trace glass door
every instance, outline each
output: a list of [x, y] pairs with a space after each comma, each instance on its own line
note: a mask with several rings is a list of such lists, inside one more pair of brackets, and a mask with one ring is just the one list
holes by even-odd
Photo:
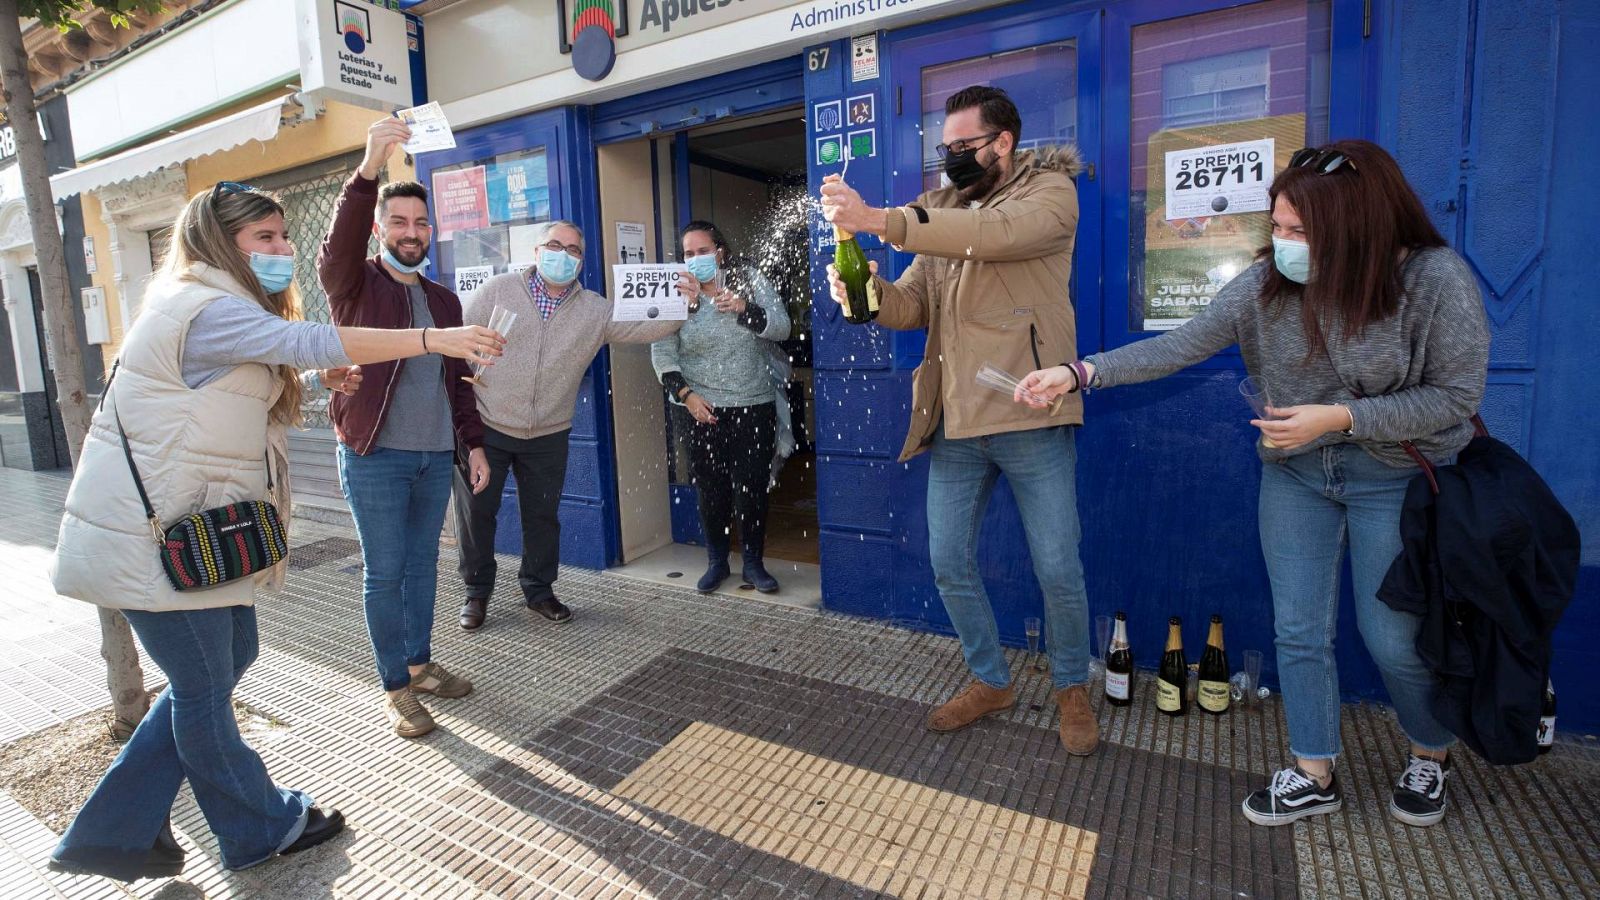
[[[1004, 89], [1017, 105], [1022, 122], [1021, 150], [1038, 150], [1073, 144], [1084, 158], [1085, 167], [1077, 177], [1079, 212], [1071, 291], [1076, 308], [1079, 351], [1084, 354], [1100, 347], [1100, 194], [1095, 162], [1098, 151], [1099, 12], [1048, 15], [1025, 11], [997, 19], [991, 15], [964, 27], [939, 22], [924, 35], [913, 29], [907, 39], [897, 39], [891, 52], [894, 99], [898, 122], [891, 203], [900, 204], [941, 185], [942, 165], [935, 148], [940, 143], [946, 99], [964, 87], [981, 84]], [[908, 264], [911, 256], [899, 253], [897, 263]]]

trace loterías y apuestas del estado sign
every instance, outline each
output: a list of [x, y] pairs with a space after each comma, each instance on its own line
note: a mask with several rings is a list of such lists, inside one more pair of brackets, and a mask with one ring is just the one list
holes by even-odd
[[[737, 8], [737, 15], [721, 17], [726, 21], [779, 5], [759, 0], [746, 7], [746, 0], [557, 0], [557, 16], [561, 25], [560, 52], [571, 56], [574, 71], [587, 80], [600, 81], [609, 75], [616, 61], [616, 39], [630, 34], [630, 22], [637, 22], [636, 34], [641, 38], [654, 34], [664, 36], [672, 33], [673, 29], [707, 17], [729, 7]], [[630, 17], [630, 6], [637, 11], [637, 20]]]

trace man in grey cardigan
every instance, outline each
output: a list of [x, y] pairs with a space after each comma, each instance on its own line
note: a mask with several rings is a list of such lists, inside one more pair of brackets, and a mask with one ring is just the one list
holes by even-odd
[[682, 322], [613, 322], [611, 301], [577, 283], [585, 247], [584, 236], [573, 222], [545, 222], [537, 240], [537, 264], [525, 272], [497, 275], [462, 302], [465, 323], [486, 325], [497, 305], [518, 316], [502, 358], [477, 389], [477, 407], [484, 426], [484, 446], [490, 470], [488, 487], [475, 494], [458, 473], [455, 488], [455, 508], [461, 573], [468, 595], [460, 614], [461, 628], [471, 631], [481, 627], [497, 573], [494, 552], [497, 516], [508, 471], [515, 473], [523, 541], [519, 581], [527, 607], [552, 622], [568, 622], [573, 614], [556, 596], [552, 587], [558, 575], [560, 530], [558, 511], [567, 467], [568, 441], [578, 391], [587, 368], [601, 347], [609, 342], [650, 343], [676, 332]]

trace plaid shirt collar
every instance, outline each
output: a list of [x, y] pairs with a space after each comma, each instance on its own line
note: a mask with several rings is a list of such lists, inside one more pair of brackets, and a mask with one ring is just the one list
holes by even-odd
[[530, 267], [527, 271], [526, 277], [530, 292], [534, 299], [542, 320], [548, 320], [561, 303], [570, 295], [577, 283], [575, 279], [559, 295], [553, 296], [546, 291], [543, 280], [539, 276], [536, 267]]

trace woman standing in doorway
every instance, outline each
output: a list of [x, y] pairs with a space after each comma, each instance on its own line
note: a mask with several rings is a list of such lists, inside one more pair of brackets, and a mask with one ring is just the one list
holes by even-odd
[[351, 393], [360, 379], [356, 365], [434, 353], [457, 357], [498, 356], [504, 340], [485, 327], [395, 330], [339, 327], [301, 321], [300, 299], [293, 283], [294, 259], [281, 205], [274, 196], [242, 184], [224, 182], [192, 199], [176, 219], [170, 253], [122, 347], [69, 490], [50, 577], [58, 593], [122, 612], [168, 683], [65, 833], [48, 864], [52, 870], [130, 880], [178, 875], [184, 867], [184, 852], [173, 838], [168, 817], [182, 781], [188, 781], [228, 869], [242, 869], [325, 842], [344, 827], [341, 813], [319, 809], [305, 792], [275, 786], [259, 756], [240, 737], [232, 705], [232, 691], [259, 651], [254, 599], [257, 586], [276, 590], [283, 581], [283, 559], [255, 575], [201, 590], [178, 592], [164, 575], [131, 466], [136, 466], [156, 519], [165, 524], [216, 506], [263, 499], [275, 506], [287, 531], [290, 495], [286, 431], [301, 418], [301, 386], [296, 369], [323, 369], [329, 387]]
[[764, 567], [764, 545], [768, 511], [768, 492], [776, 441], [777, 413], [774, 386], [769, 371], [769, 347], [790, 335], [790, 320], [785, 305], [767, 280], [752, 266], [739, 266], [717, 225], [697, 219], [684, 226], [680, 235], [683, 257], [692, 278], [689, 320], [679, 332], [652, 345], [652, 365], [674, 404], [675, 427], [688, 434], [690, 462], [707, 549], [708, 568], [696, 585], [701, 592], [715, 591], [731, 572], [728, 564], [732, 518], [736, 511], [742, 545], [744, 579], [762, 593], [776, 593], [780, 585]]
[[1272, 184], [1272, 246], [1194, 319], [1165, 335], [1026, 376], [1018, 389], [1051, 398], [1075, 390], [1153, 380], [1206, 359], [1237, 342], [1248, 372], [1267, 381], [1271, 394], [1270, 418], [1251, 421], [1261, 432], [1260, 536], [1272, 590], [1278, 666], [1294, 763], [1243, 801], [1243, 814], [1255, 824], [1278, 825], [1341, 808], [1343, 795], [1333, 766], [1340, 753], [1338, 680], [1334, 652], [1340, 562], [1348, 539], [1359, 632], [1381, 673], [1409, 745], [1408, 763], [1392, 794], [1390, 814], [1409, 825], [1433, 825], [1445, 815], [1452, 735], [1430, 712], [1435, 682], [1414, 647], [1421, 618], [1393, 610], [1377, 598], [1378, 587], [1400, 549], [1399, 518], [1408, 484], [1419, 470], [1400, 442], [1409, 441], [1432, 462], [1446, 464], [1468, 443], [1485, 386], [1489, 344], [1483, 304], [1473, 272], [1444, 242], [1394, 160], [1375, 144], [1355, 140], [1300, 150]]

